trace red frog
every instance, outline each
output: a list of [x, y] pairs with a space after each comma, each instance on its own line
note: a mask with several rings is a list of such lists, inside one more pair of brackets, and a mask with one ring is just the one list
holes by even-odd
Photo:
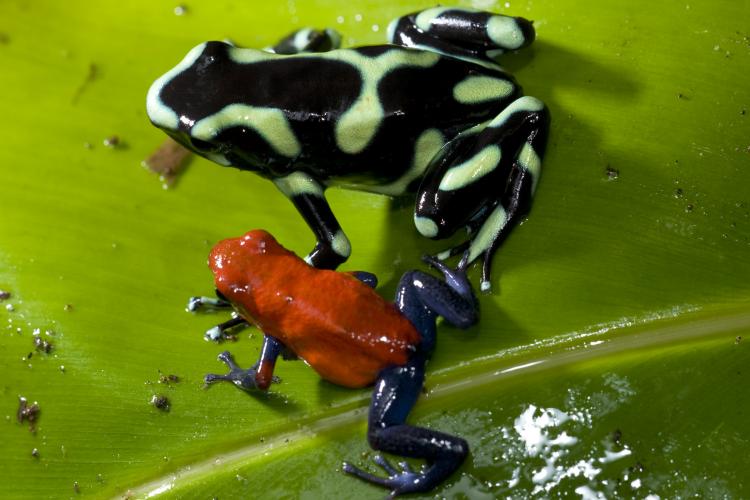
[[[464, 328], [474, 325], [478, 317], [476, 298], [463, 271], [452, 270], [433, 258], [424, 259], [443, 274], [443, 280], [416, 269], [405, 273], [398, 284], [395, 303], [389, 303], [374, 291], [377, 281], [374, 275], [364, 272], [339, 272], [314, 268], [282, 246], [265, 230], [253, 230], [241, 237], [221, 241], [212, 249], [209, 259], [219, 298], [212, 306], [233, 306], [242, 320], [255, 325], [265, 333], [260, 359], [251, 369], [240, 369], [227, 351], [218, 356], [232, 370], [226, 375], [206, 374], [206, 383], [226, 380], [247, 391], [266, 390], [272, 382], [275, 363], [280, 354], [290, 352], [304, 360], [327, 381], [348, 387], [375, 386], [369, 413], [368, 440], [374, 449], [402, 456], [426, 459], [427, 467], [415, 472], [403, 463], [398, 470], [380, 455], [373, 460], [386, 472], [386, 477], [374, 475], [345, 462], [342, 470], [359, 478], [390, 489], [392, 495], [431, 490], [458, 468], [468, 454], [468, 444], [462, 438], [404, 423], [422, 388], [426, 363], [435, 343], [437, 317], [442, 316], [451, 324]], [[194, 310], [203, 303], [194, 298], [189, 309]]]

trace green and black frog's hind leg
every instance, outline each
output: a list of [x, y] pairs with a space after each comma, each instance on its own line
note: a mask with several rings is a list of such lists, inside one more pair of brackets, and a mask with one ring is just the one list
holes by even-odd
[[320, 30], [307, 27], [296, 30], [280, 40], [275, 45], [262, 49], [266, 51], [283, 55], [289, 55], [307, 52], [325, 52], [339, 48], [341, 43], [341, 35], [333, 29], [327, 28]]
[[368, 440], [372, 448], [403, 457], [423, 459], [427, 463], [419, 470], [414, 470], [404, 461], [397, 468], [379, 454], [374, 459], [375, 463], [385, 471], [385, 477], [367, 472], [349, 463], [343, 465], [344, 472], [391, 490], [391, 496], [430, 490], [442, 482], [462, 464], [469, 452], [469, 447], [465, 439], [442, 432], [407, 424], [406, 419], [422, 390], [426, 363], [435, 342], [437, 317], [442, 316], [451, 324], [463, 328], [473, 325], [478, 319], [477, 301], [463, 270], [453, 271], [443, 264], [428, 258], [428, 262], [444, 274], [443, 280], [421, 271], [411, 271], [404, 274], [397, 289], [396, 306], [412, 323], [423, 338], [416, 351], [405, 365], [388, 367], [381, 372], [375, 384], [368, 420]]
[[463, 251], [459, 268], [464, 269], [479, 257], [483, 257], [481, 289], [486, 292], [490, 290], [490, 268], [493, 254], [512, 228], [528, 213], [541, 170], [541, 161], [546, 147], [550, 119], [548, 110], [542, 102], [534, 97], [524, 96], [515, 100], [493, 119], [460, 135], [448, 144], [431, 163], [419, 189], [415, 209], [415, 224], [422, 235], [436, 239], [448, 237], [461, 227], [469, 227], [471, 234], [469, 240], [456, 248], [442, 253], [441, 258]]
[[452, 7], [435, 7], [398, 18], [391, 22], [388, 28], [388, 42], [398, 45], [431, 50], [482, 64], [494, 64], [493, 59], [504, 52], [519, 49], [532, 43], [535, 37], [535, 31], [531, 22], [521, 17], [513, 17], [466, 8]]

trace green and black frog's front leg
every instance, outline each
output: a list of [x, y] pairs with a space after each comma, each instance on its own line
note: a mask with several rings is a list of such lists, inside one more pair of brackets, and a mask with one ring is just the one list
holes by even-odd
[[391, 489], [391, 496], [415, 492], [428, 491], [438, 485], [461, 465], [469, 452], [468, 443], [462, 438], [434, 430], [407, 424], [406, 419], [422, 390], [426, 363], [435, 343], [437, 317], [442, 316], [451, 324], [463, 328], [473, 325], [478, 319], [478, 306], [470, 285], [463, 270], [453, 271], [440, 262], [427, 257], [427, 261], [443, 273], [444, 281], [421, 271], [408, 271], [400, 281], [395, 302], [400, 311], [410, 320], [423, 338], [406, 365], [389, 367], [383, 370], [376, 381], [368, 418], [368, 439], [372, 448], [399, 456], [423, 459], [428, 463], [417, 472], [403, 461], [397, 469], [381, 456], [374, 457], [375, 463], [385, 471], [387, 478], [360, 469], [349, 463], [344, 463], [342, 470], [361, 479]]
[[487, 292], [490, 288], [490, 268], [493, 254], [512, 228], [527, 214], [541, 171], [541, 162], [547, 142], [550, 118], [546, 106], [535, 97], [525, 96], [517, 99], [492, 120], [468, 131], [451, 141], [431, 163], [419, 189], [415, 210], [415, 224], [422, 235], [432, 238], [443, 238], [451, 235], [460, 227], [469, 227], [472, 235], [469, 241], [440, 255], [446, 257], [463, 250], [459, 268], [465, 268], [476, 259], [483, 257], [481, 289]]
[[279, 189], [295, 206], [315, 235], [318, 242], [313, 250], [305, 259], [309, 263], [315, 267], [326, 269], [335, 269], [348, 258], [351, 252], [350, 242], [341, 228], [324, 195], [324, 186], [307, 173], [301, 172], [294, 172], [286, 176], [274, 180], [275, 184]]
[[390, 43], [415, 48], [429, 50], [484, 65], [495, 65], [494, 58], [508, 51], [520, 49], [532, 43], [535, 37], [535, 33], [532, 22], [520, 17], [514, 17], [467, 8], [453, 7], [434, 7], [398, 18], [390, 23], [388, 29], [388, 39]]

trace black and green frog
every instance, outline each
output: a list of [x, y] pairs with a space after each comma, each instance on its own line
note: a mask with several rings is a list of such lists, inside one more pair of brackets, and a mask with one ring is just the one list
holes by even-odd
[[332, 185], [390, 195], [416, 193], [414, 221], [419, 232], [427, 238], [445, 238], [464, 226], [470, 233], [465, 242], [440, 254], [441, 258], [462, 254], [458, 267], [464, 269], [477, 258], [483, 257], [482, 290], [489, 290], [491, 257], [512, 227], [527, 213], [537, 183], [549, 129], [549, 112], [539, 99], [523, 95], [520, 85], [494, 61], [500, 54], [527, 46], [536, 38], [532, 23], [526, 19], [462, 8], [436, 7], [397, 18], [388, 26], [388, 44], [341, 49], [339, 35], [332, 30], [299, 29], [269, 49], [255, 50], [217, 41], [203, 43], [192, 49], [178, 65], [154, 82], [148, 93], [147, 110], [151, 121], [184, 146], [217, 163], [255, 172], [269, 179], [292, 201], [318, 239], [307, 260], [318, 268], [335, 268], [350, 256], [350, 244], [323, 194]]

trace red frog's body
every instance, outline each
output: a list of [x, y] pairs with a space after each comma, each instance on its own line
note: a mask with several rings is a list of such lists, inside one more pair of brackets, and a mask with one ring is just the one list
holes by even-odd
[[434, 430], [409, 425], [404, 421], [422, 391], [426, 364], [435, 343], [437, 317], [442, 316], [449, 323], [462, 328], [472, 326], [478, 319], [476, 299], [463, 269], [453, 270], [430, 257], [425, 260], [443, 274], [443, 280], [419, 270], [408, 271], [400, 279], [394, 304], [387, 302], [374, 291], [377, 281], [374, 275], [364, 272], [343, 273], [315, 268], [284, 248], [265, 230], [253, 230], [239, 238], [227, 239], [217, 244], [210, 254], [209, 265], [214, 274], [219, 301], [202, 298], [191, 299], [190, 310], [197, 304], [213, 304], [220, 307], [233, 307], [241, 316], [209, 330], [206, 337], [213, 338], [229, 325], [246, 322], [254, 324], [265, 333], [258, 363], [244, 370], [234, 362], [230, 353], [225, 351], [218, 358], [231, 368], [227, 375], [208, 374], [204, 377], [207, 385], [223, 379], [246, 391], [266, 390], [274, 380], [273, 373], [277, 358], [290, 351], [307, 362], [326, 380], [346, 387], [360, 387], [375, 384], [369, 413], [368, 440], [373, 448], [406, 457], [423, 458], [428, 464], [417, 472], [404, 465], [399, 471], [378, 455], [374, 461], [386, 471], [387, 477], [377, 476], [344, 462], [343, 472], [390, 489], [391, 495], [430, 490], [455, 471], [468, 454], [468, 444], [461, 438]]
[[362, 387], [372, 384], [383, 369], [389, 366], [405, 364], [421, 338], [412, 323], [391, 303], [386, 301], [370, 287], [350, 274], [313, 268], [293, 253], [279, 245], [273, 236], [262, 230], [253, 230], [242, 237], [223, 240], [214, 247], [209, 257], [209, 265], [214, 274], [216, 287], [247, 321], [278, 340], [307, 363], [326, 380], [347, 387]]

